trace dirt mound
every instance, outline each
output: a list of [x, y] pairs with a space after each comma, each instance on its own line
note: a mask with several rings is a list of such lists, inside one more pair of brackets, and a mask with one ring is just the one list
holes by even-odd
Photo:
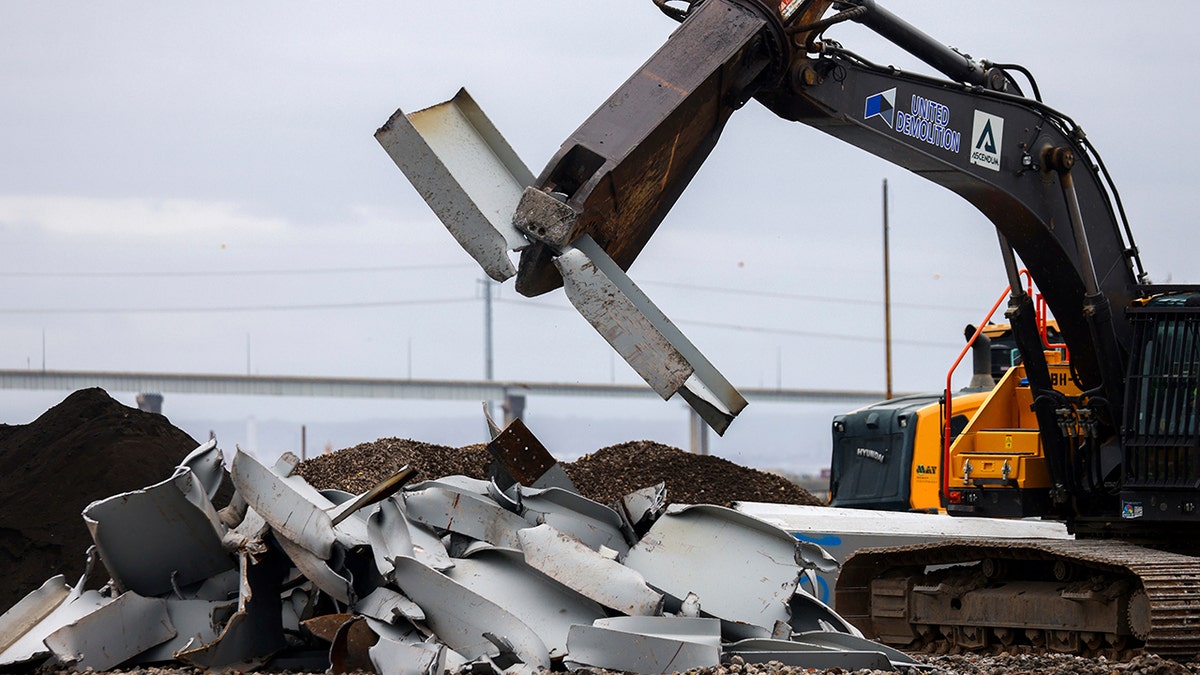
[[[649, 441], [633, 441], [604, 448], [573, 462], [563, 462], [564, 469], [583, 495], [603, 503], [608, 503], [634, 490], [666, 482], [668, 502], [728, 505], [735, 500], [814, 505], [823, 503], [809, 492], [780, 476], [741, 466], [719, 457], [695, 455], [673, 447]], [[482, 445], [455, 448], [396, 438], [385, 438], [309, 459], [297, 466], [297, 473], [319, 489], [335, 488], [357, 493], [366, 490], [406, 464], [418, 470], [417, 481], [457, 474], [486, 479], [486, 467], [492, 459]]]
[[[7, 608], [55, 574], [64, 574], [72, 584], [83, 571], [86, 551], [92, 542], [80, 513], [90, 502], [159, 482], [169, 477], [174, 466], [198, 445], [189, 435], [170, 424], [165, 416], [123, 406], [98, 387], [77, 391], [27, 425], [0, 425], [0, 569], [5, 570], [0, 582], [0, 608]], [[108, 574], [97, 569], [93, 580], [103, 584]]]

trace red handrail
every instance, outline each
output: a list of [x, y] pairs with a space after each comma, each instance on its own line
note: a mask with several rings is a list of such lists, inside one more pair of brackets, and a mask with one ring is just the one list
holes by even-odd
[[[951, 444], [952, 420], [952, 377], [955, 371], [990, 321], [995, 312], [1010, 293], [1012, 285], [1008, 285], [1004, 290], [968, 341], [947, 373], [944, 397], [943, 430], [943, 446], [941, 456], [941, 500], [944, 505], [948, 502], [949, 482], [948, 468], [950, 463], [949, 452]], [[1037, 319], [1043, 343], [1046, 344], [1046, 336], [1045, 327], [1046, 323], [1044, 302], [1039, 295], [1038, 315]], [[1033, 280], [1028, 270], [1022, 269], [1018, 274], [1027, 278], [1027, 293], [1033, 296]]]

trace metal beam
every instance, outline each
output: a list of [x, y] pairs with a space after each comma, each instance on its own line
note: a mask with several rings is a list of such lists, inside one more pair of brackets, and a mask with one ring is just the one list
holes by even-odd
[[[566, 396], [608, 398], [625, 397], [657, 397], [654, 391], [642, 384], [623, 385], [539, 382], [354, 378], [258, 375], [139, 373], [133, 372], [0, 370], [0, 390], [47, 390], [70, 391], [91, 387], [99, 387], [109, 391], [258, 396], [279, 396], [345, 398], [373, 398], [482, 401], [487, 400], [504, 400], [507, 394], [523, 394], [527, 396]], [[866, 404], [884, 399], [884, 392], [800, 389], [744, 388], [740, 390], [750, 402]]]

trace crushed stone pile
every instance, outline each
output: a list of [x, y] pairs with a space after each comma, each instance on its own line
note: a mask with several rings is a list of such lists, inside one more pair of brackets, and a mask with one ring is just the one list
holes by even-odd
[[[738, 465], [720, 457], [697, 455], [660, 443], [642, 440], [628, 442], [600, 449], [573, 462], [562, 462], [564, 470], [583, 496], [602, 503], [609, 503], [633, 491], [665, 482], [668, 503], [729, 505], [737, 500], [806, 505], [823, 505], [822, 501], [803, 488], [778, 475]], [[456, 474], [485, 480], [491, 457], [482, 444], [455, 448], [406, 439], [384, 438], [309, 459], [297, 465], [296, 473], [319, 489], [340, 489], [355, 493], [364, 491], [406, 465], [418, 470], [417, 480], [427, 480]]]

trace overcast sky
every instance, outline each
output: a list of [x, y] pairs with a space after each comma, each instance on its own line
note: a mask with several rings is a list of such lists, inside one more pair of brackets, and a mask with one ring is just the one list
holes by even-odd
[[[464, 85], [536, 175], [567, 136], [665, 40], [675, 25], [646, 1], [403, 2], [118, 3], [5, 2], [0, 17], [0, 368], [478, 379], [483, 375], [481, 272], [448, 235], [372, 136], [397, 107], [411, 111], [446, 100]], [[960, 347], [962, 325], [978, 321], [1006, 284], [993, 227], [955, 195], [808, 127], [782, 122], [753, 102], [734, 115], [716, 151], [629, 273], [736, 386], [883, 390], [884, 366], [880, 215], [881, 182], [890, 182], [895, 389], [936, 390]], [[979, 58], [1023, 64], [1035, 73], [1045, 101], [1080, 122], [1114, 174], [1148, 271], [1156, 281], [1197, 282], [1193, 176], [1197, 156], [1194, 28], [1200, 6], [1180, 0], [1153, 3], [1153, 13], [1134, 13], [1128, 3], [1084, 1], [893, 0], [881, 3], [925, 31]], [[518, 296], [510, 283], [501, 288], [495, 316], [496, 379], [634, 383], [640, 381], [557, 293], [530, 300]], [[352, 419], [356, 416], [451, 415], [478, 404], [355, 403], [168, 396], [166, 411], [171, 418]], [[873, 61], [928, 71], [860, 27], [845, 24], [827, 33]], [[0, 392], [0, 423], [25, 424], [63, 397], [63, 392]], [[682, 418], [679, 403], [645, 399], [621, 408], [621, 415]], [[575, 410], [590, 404], [573, 401], [530, 401], [532, 410]]]

